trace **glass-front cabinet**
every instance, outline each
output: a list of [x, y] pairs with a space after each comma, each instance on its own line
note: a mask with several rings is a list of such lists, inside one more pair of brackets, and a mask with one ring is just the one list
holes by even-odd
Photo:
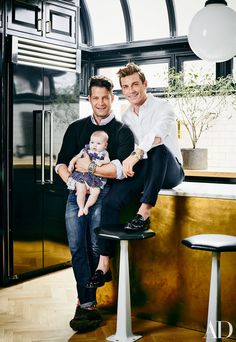
[[77, 40], [77, 28], [78, 22], [77, 7], [73, 2], [53, 1], [47, 1], [37, 0], [33, 1], [19, 0], [11, 0], [8, 4], [8, 12], [7, 29], [10, 34], [20, 36], [24, 35], [31, 38], [40, 37], [44, 40], [49, 40], [55, 43], [63, 42], [67, 45], [75, 45]]

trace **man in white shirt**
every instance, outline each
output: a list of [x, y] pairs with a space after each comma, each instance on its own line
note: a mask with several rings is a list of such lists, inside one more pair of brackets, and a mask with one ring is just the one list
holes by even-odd
[[119, 70], [118, 75], [123, 94], [130, 103], [129, 107], [123, 116], [123, 122], [127, 124], [134, 134], [136, 146], [135, 150], [127, 159], [123, 161], [123, 172], [126, 177], [134, 177], [135, 171], [134, 167], [142, 158], [145, 161], [143, 194], [140, 201], [141, 205], [134, 219], [129, 222], [124, 228], [128, 230], [141, 230], [149, 228], [150, 209], [155, 205], [159, 191], [163, 188], [171, 188], [179, 184], [183, 179], [184, 174], [181, 166], [182, 162], [182, 157], [178, 141], [176, 119], [174, 111], [172, 107], [168, 102], [146, 93], [147, 85], [147, 81], [144, 74], [138, 66], [133, 63], [129, 63], [124, 67]]
[[[117, 72], [124, 97], [130, 102], [130, 106], [124, 114], [122, 120], [131, 130], [134, 134], [136, 147], [134, 151], [123, 162], [123, 174], [126, 179], [117, 181], [113, 185], [109, 193], [103, 201], [102, 216], [101, 224], [111, 225], [120, 222], [120, 210], [130, 203], [134, 197], [138, 198], [141, 196], [140, 200], [141, 204], [134, 218], [125, 225], [125, 231], [143, 231], [149, 228], [150, 224], [150, 210], [156, 203], [159, 191], [162, 189], [169, 189], [175, 187], [183, 181], [184, 177], [184, 172], [182, 166], [182, 158], [177, 135], [177, 126], [175, 114], [171, 105], [165, 100], [156, 98], [151, 94], [146, 93], [147, 85], [147, 81], [144, 74], [138, 66], [133, 63], [129, 63]], [[102, 270], [100, 279], [92, 277], [87, 287], [98, 287], [104, 284], [104, 277], [109, 269], [109, 257], [114, 254], [114, 245], [111, 240], [100, 239], [100, 257], [97, 269]]]

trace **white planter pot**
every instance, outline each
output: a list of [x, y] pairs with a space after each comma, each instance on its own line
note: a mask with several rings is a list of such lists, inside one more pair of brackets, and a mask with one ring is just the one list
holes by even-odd
[[184, 169], [195, 170], [206, 170], [208, 167], [208, 150], [204, 148], [198, 148], [194, 149], [190, 148], [182, 148], [181, 151], [183, 158], [183, 165]]

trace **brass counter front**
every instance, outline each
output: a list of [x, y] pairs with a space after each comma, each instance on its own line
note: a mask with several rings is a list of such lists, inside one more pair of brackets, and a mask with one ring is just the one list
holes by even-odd
[[[206, 326], [211, 265], [211, 252], [186, 249], [181, 243], [182, 239], [192, 235], [204, 233], [212, 233], [236, 235], [236, 200], [160, 195], [156, 206], [152, 209], [151, 222], [151, 229], [156, 232], [156, 238], [144, 241], [130, 241], [130, 274], [132, 311], [146, 318], [205, 332]], [[222, 321], [227, 321], [231, 323], [234, 329], [232, 337], [236, 338], [236, 252], [229, 252], [221, 254], [221, 283]], [[113, 306], [116, 301], [116, 288], [117, 282], [115, 281], [98, 290], [98, 303], [102, 306]], [[113, 274], [117, 274], [118, 260], [113, 259]], [[222, 325], [223, 331], [229, 327]]]

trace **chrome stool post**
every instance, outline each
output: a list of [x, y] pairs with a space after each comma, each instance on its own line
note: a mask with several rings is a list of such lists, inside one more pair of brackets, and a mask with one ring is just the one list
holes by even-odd
[[102, 226], [97, 229], [96, 233], [101, 237], [120, 241], [120, 253], [119, 276], [118, 294], [117, 315], [116, 330], [115, 334], [108, 337], [105, 339], [108, 341], [122, 342], [135, 341], [143, 337], [140, 335], [134, 335], [132, 331], [131, 316], [130, 288], [129, 265], [129, 259], [128, 246], [129, 240], [141, 240], [149, 238], [155, 236], [155, 234], [152, 230], [148, 230], [143, 232], [125, 232], [123, 224], [118, 224], [116, 225], [112, 225]]
[[207, 325], [206, 338], [206, 342], [221, 342], [221, 331], [219, 331], [218, 324], [221, 320], [221, 296], [220, 289], [221, 285], [220, 278], [220, 260], [221, 252], [232, 252], [236, 251], [236, 236], [227, 235], [221, 234], [202, 234], [198, 235], [191, 236], [182, 240], [182, 243], [186, 246], [192, 249], [203, 250], [212, 252], [212, 259], [211, 274], [209, 295], [208, 312]]

